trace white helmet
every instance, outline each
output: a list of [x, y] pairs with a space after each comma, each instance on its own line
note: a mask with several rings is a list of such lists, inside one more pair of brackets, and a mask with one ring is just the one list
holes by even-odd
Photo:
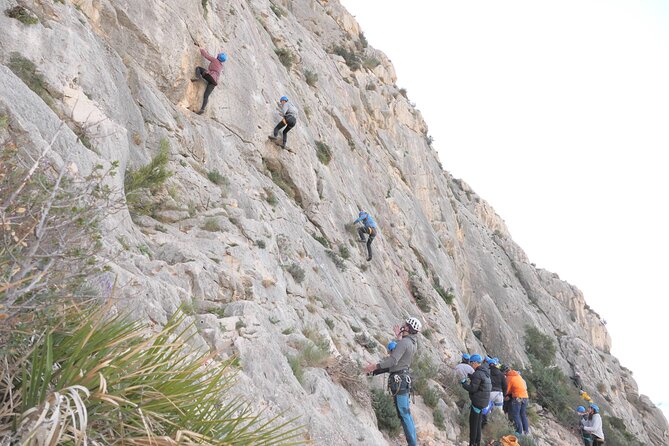
[[422, 327], [422, 323], [416, 318], [414, 317], [410, 317], [405, 321], [407, 325], [408, 325], [414, 330], [419, 333]]

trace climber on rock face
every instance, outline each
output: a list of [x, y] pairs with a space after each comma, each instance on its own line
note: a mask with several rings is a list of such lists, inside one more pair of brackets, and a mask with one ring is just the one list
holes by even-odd
[[396, 335], [401, 337], [389, 356], [377, 364], [368, 364], [363, 370], [368, 374], [377, 374], [376, 372], [383, 369], [387, 369], [389, 373], [388, 386], [393, 397], [397, 413], [403, 427], [408, 446], [417, 446], [417, 440], [414, 422], [410, 412], [411, 379], [409, 375], [409, 371], [417, 350], [417, 342], [416, 337], [422, 326], [421, 322], [415, 317], [409, 317]]
[[592, 435], [592, 445], [595, 446], [604, 445], [604, 435], [602, 425], [602, 420], [599, 407], [595, 403], [590, 403], [588, 408], [587, 417], [585, 422], [583, 426], [583, 431]]
[[280, 130], [285, 127], [282, 133], [282, 143], [279, 145], [283, 148], [286, 148], [287, 140], [287, 133], [295, 126], [298, 112], [295, 106], [290, 102], [286, 96], [282, 96], [278, 105], [281, 111], [282, 119], [275, 127], [272, 135], [268, 136], [272, 140], [278, 140], [278, 135]]
[[191, 79], [191, 82], [195, 82], [203, 79], [207, 84], [204, 94], [201, 109], [195, 113], [200, 114], [204, 113], [210, 95], [218, 83], [218, 81], [223, 69], [222, 63], [226, 61], [227, 57], [226, 53], [221, 52], [215, 57], [211, 56], [205, 49], [200, 48], [201, 55], [210, 62], [209, 67], [205, 69], [199, 66], [195, 68], [195, 78]]
[[506, 393], [506, 398], [511, 399], [511, 406], [510, 415], [515, 425], [516, 435], [529, 434], [529, 428], [527, 414], [528, 395], [526, 382], [517, 371], [510, 369], [506, 373], [507, 384]]
[[[372, 260], [372, 251], [371, 244], [375, 238], [378, 232], [377, 226], [375, 221], [368, 213], [364, 211], [359, 211], [359, 217], [352, 223], [355, 224], [362, 222], [363, 226], [358, 228], [358, 234], [362, 243], [366, 242], [368, 254], [367, 262]], [[368, 238], [365, 239], [366, 234]]]
[[469, 392], [471, 402], [471, 406], [469, 420], [470, 433], [469, 446], [480, 446], [483, 410], [488, 407], [490, 400], [491, 383], [488, 365], [482, 359], [480, 355], [475, 354], [470, 357], [470, 364], [475, 371], [469, 378], [463, 378], [461, 381], [462, 387]]

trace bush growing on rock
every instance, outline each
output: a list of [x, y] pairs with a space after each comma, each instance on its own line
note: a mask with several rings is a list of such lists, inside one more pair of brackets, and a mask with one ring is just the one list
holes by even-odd
[[372, 389], [372, 404], [376, 417], [379, 429], [388, 432], [392, 437], [400, 432], [401, 423], [397, 415], [393, 400], [391, 396], [381, 389]]

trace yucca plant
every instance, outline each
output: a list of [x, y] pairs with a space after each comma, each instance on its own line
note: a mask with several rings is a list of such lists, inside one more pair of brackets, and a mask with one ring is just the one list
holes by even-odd
[[266, 419], [255, 413], [247, 402], [229, 395], [236, 376], [229, 362], [216, 361], [212, 355], [193, 352], [186, 341], [196, 332], [179, 310], [160, 331], [154, 333], [145, 325], [122, 316], [108, 317], [108, 307], [83, 311], [74, 306], [66, 309], [56, 323], [45, 331], [23, 355], [5, 359], [0, 384], [0, 438], [29, 445], [82, 444], [111, 444], [163, 445], [174, 444], [248, 445], [300, 444], [295, 439], [302, 433], [292, 420], [283, 423], [276, 418]]

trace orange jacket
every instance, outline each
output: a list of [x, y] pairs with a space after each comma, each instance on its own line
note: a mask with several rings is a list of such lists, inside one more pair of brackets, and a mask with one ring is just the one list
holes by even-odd
[[516, 370], [510, 370], [507, 374], [507, 387], [506, 394], [511, 396], [513, 398], [528, 398], [527, 386], [524, 380]]

